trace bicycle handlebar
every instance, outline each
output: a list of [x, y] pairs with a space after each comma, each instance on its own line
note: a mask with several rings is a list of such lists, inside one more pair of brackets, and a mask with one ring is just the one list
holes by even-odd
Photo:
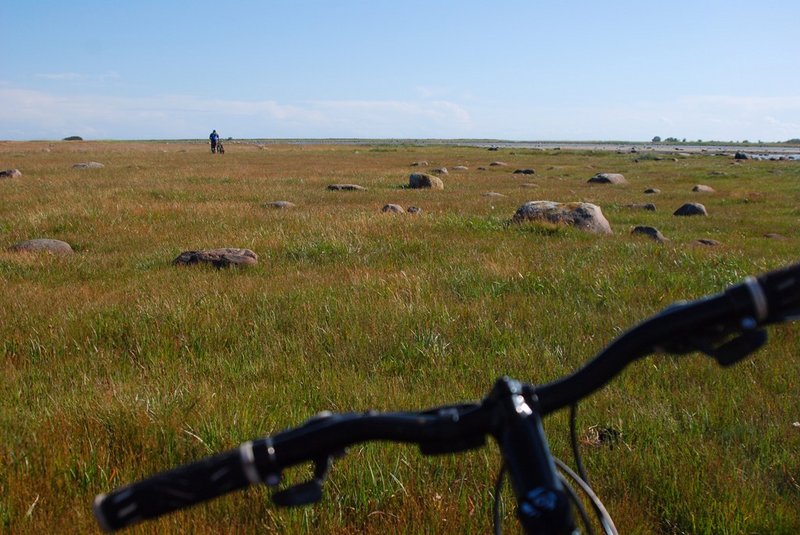
[[[289, 506], [307, 504], [319, 499], [323, 482], [333, 458], [354, 444], [380, 440], [418, 444], [423, 454], [451, 453], [484, 446], [487, 434], [495, 438], [512, 473], [512, 481], [521, 510], [534, 485], [544, 485], [558, 493], [561, 485], [551, 477], [552, 461], [543, 433], [535, 433], [538, 417], [575, 403], [605, 385], [628, 364], [652, 352], [684, 353], [697, 350], [712, 356], [722, 365], [733, 364], [762, 345], [766, 339], [762, 326], [797, 318], [800, 314], [800, 263], [747, 280], [721, 293], [691, 302], [676, 304], [625, 332], [574, 374], [541, 386], [521, 385], [500, 397], [501, 384], [509, 385], [509, 380], [500, 380], [487, 398], [478, 403], [447, 406], [419, 412], [322, 414], [293, 429], [243, 444], [238, 448], [157, 475], [96, 497], [94, 504], [95, 517], [104, 529], [112, 531], [220, 496], [258, 482], [277, 487], [283, 469], [305, 462], [314, 462], [314, 479], [273, 494], [274, 503]], [[519, 441], [535, 459], [523, 460], [525, 454], [514, 445]], [[528, 410], [533, 411], [537, 419], [526, 422]], [[519, 431], [519, 425], [527, 426], [528, 431]], [[520, 398], [509, 404], [509, 396]], [[507, 416], [516, 413], [522, 420]]]

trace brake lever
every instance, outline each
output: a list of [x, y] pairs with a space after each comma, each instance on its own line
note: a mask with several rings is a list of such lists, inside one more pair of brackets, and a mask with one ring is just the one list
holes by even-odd
[[305, 482], [294, 485], [280, 491], [273, 493], [271, 497], [273, 502], [277, 505], [283, 507], [292, 507], [308, 505], [320, 501], [322, 496], [322, 487], [332, 464], [332, 456], [327, 456], [314, 461], [315, 466], [313, 479]]

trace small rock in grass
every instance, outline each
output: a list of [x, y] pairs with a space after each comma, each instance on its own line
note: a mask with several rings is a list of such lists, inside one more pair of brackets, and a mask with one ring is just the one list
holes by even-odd
[[468, 171], [469, 169], [467, 166], [459, 165], [449, 168], [452, 169], [454, 171]]
[[430, 172], [438, 174], [445, 175], [449, 174], [448, 169], [444, 167], [440, 168], [436, 168], [430, 170], [432, 171]]
[[708, 216], [705, 206], [699, 203], [686, 203], [676, 210], [673, 215], [678, 216]]
[[659, 230], [654, 227], [648, 226], [636, 226], [631, 232], [631, 234], [642, 235], [649, 237], [656, 241], [661, 242], [668, 241]]
[[660, 194], [661, 192], [661, 190], [657, 188], [649, 188], [643, 191], [646, 194]]
[[4, 170], [0, 171], [0, 178], [18, 178], [22, 176], [22, 172], [17, 169], [6, 169], [8, 170]]
[[623, 175], [618, 173], [598, 173], [592, 177], [587, 181], [590, 183], [613, 184], [626, 184], [627, 182]]
[[625, 205], [629, 208], [649, 211], [656, 211], [656, 205], [652, 203], [636, 203], [632, 204]]
[[780, 234], [776, 233], [768, 233], [764, 234], [764, 237], [771, 239], [775, 239], [784, 240], [786, 239], [786, 237]]
[[506, 195], [496, 192], [491, 192], [491, 191], [483, 194], [483, 196], [489, 197], [502, 198], [507, 197]]
[[716, 240], [703, 238], [704, 239], [700, 239], [693, 241], [695, 242], [691, 242], [696, 245], [709, 246], [713, 247], [722, 245], [720, 244], [722, 243]]
[[265, 207], [277, 209], [284, 209], [293, 208], [297, 206], [289, 201], [271, 201], [273, 202], [268, 202], [264, 204]]
[[103, 163], [92, 161], [88, 161], [90, 162], [85, 162], [77, 163], [72, 166], [75, 169], [97, 169], [105, 167]]
[[695, 185], [692, 189], [693, 192], [709, 193], [713, 193], [716, 191], [711, 187], [706, 185], [698, 184], [699, 185]]
[[382, 212], [387, 213], [405, 213], [405, 211], [403, 207], [399, 205], [395, 204], [387, 204], [382, 207]]
[[494, 167], [501, 166], [507, 166], [508, 164], [504, 162], [500, 161], [493, 161], [495, 162], [491, 162], [489, 165]]
[[429, 165], [428, 161], [418, 161], [410, 164], [412, 167], [423, 166], [427, 167]]
[[531, 175], [535, 174], [535, 170], [531, 168], [523, 168], [521, 169], [517, 169], [513, 171], [513, 174], [518, 174]]
[[416, 206], [409, 206], [407, 210], [408, 213], [413, 214], [418, 214], [422, 212], [422, 209]]
[[10, 248], [11, 251], [20, 252], [45, 252], [57, 254], [71, 254], [74, 252], [71, 246], [66, 242], [54, 239], [48, 239], [35, 239], [19, 242]]
[[211, 265], [217, 268], [221, 268], [233, 266], [240, 267], [256, 265], [258, 260], [257, 255], [252, 251], [248, 249], [232, 248], [220, 248], [208, 250], [182, 252], [173, 262], [176, 265], [185, 265], [204, 264]]
[[352, 184], [332, 184], [327, 186], [327, 189], [333, 191], [365, 191], [368, 189], [360, 185]]

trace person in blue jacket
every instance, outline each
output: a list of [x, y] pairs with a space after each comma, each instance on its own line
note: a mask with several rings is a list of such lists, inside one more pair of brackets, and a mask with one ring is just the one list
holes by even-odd
[[209, 137], [211, 146], [211, 153], [215, 153], [217, 149], [218, 139], [219, 141], [219, 136], [216, 131], [217, 130], [213, 130]]

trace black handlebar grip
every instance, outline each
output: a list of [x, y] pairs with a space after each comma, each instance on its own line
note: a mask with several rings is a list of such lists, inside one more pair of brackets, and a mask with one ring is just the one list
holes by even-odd
[[257, 476], [244, 450], [247, 444], [239, 448], [233, 449], [175, 469], [157, 474], [151, 477], [115, 490], [108, 495], [102, 494], [95, 498], [93, 508], [96, 519], [102, 528], [109, 532], [180, 509], [185, 508], [247, 486], [251, 483], [258, 482]]
[[766, 273], [756, 278], [762, 290], [766, 308], [764, 322], [769, 323], [783, 321], [792, 316], [800, 315], [800, 262], [782, 269]]

